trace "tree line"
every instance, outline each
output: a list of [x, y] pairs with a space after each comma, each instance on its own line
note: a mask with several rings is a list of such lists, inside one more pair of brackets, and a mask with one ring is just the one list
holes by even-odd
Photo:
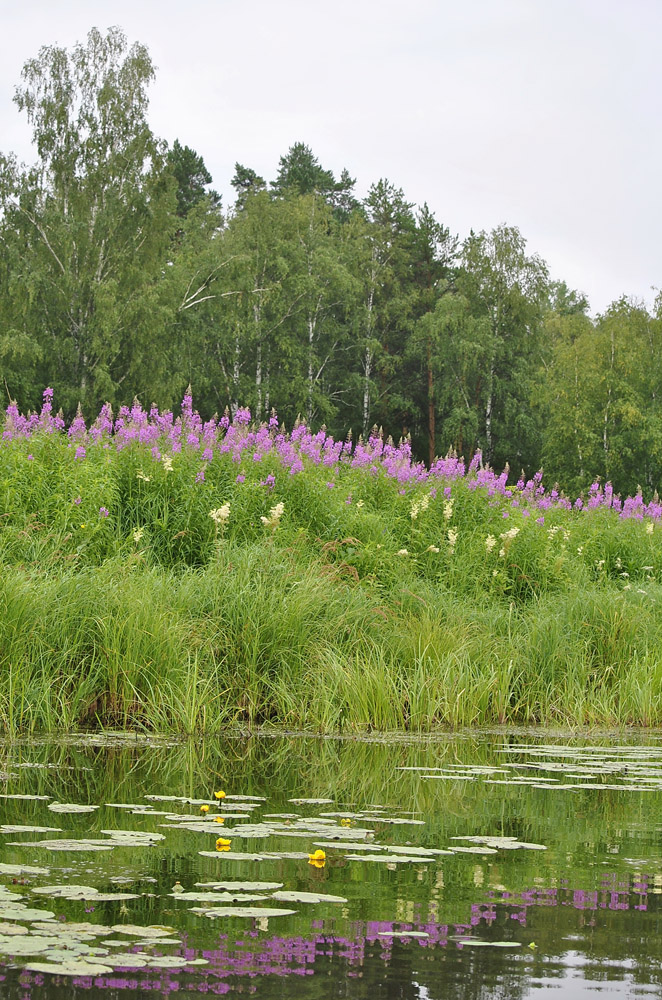
[[238, 162], [232, 180], [235, 202], [224, 208], [201, 155], [175, 138], [172, 145], [155, 137], [148, 123], [148, 88], [155, 71], [147, 49], [114, 27], [104, 35], [95, 29], [71, 51], [50, 45], [26, 63], [14, 100], [32, 128], [37, 161], [25, 167], [10, 154], [0, 154], [0, 369], [5, 395], [26, 408], [38, 406], [44, 385], [51, 385], [66, 414], [94, 415], [104, 402], [176, 405], [189, 383], [202, 415], [248, 405], [256, 419], [268, 419], [273, 407], [288, 426], [300, 415], [313, 427], [325, 425], [335, 436], [369, 434], [374, 425], [396, 438], [409, 434], [415, 454], [428, 461], [452, 448], [468, 457], [479, 449], [488, 463], [531, 473], [543, 466], [546, 478], [572, 492], [600, 476], [626, 492], [656, 490], [662, 469], [662, 297], [651, 310], [622, 297], [594, 320], [584, 295], [551, 278], [545, 261], [530, 252], [517, 227], [504, 225], [459, 239], [425, 205], [415, 206], [391, 181], [379, 179], [361, 199], [347, 169], [337, 177], [301, 142], [286, 151], [271, 182]]

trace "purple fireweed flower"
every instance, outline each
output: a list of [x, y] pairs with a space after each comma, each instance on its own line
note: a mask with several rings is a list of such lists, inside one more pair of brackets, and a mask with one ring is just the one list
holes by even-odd
[[76, 505], [80, 505], [80, 504], [82, 501], [82, 497], [79, 496], [75, 498], [73, 502]]
[[245, 482], [245, 475], [242, 474], [238, 474], [236, 478], [236, 483], [241, 483]]
[[107, 508], [106, 508], [102, 506], [99, 509], [99, 513], [101, 517], [106, 518], [109, 516], [109, 512]]
[[205, 481], [205, 471], [203, 466], [196, 475], [195, 482], [197, 484]]
[[327, 484], [326, 483], [328, 489], [333, 489], [335, 485], [335, 483], [331, 481], [328, 481]]
[[261, 462], [262, 458], [262, 455], [257, 452], [253, 454], [253, 461], [257, 463], [257, 462]]
[[239, 407], [234, 416], [234, 422], [240, 425], [246, 425], [250, 424], [251, 420], [251, 414], [249, 409]]
[[202, 456], [203, 460], [207, 461], [211, 461], [213, 458], [213, 451], [210, 447], [206, 447], [202, 452]]
[[264, 486], [271, 490], [275, 487], [275, 476], [272, 474], [268, 474], [265, 480], [261, 481], [260, 485]]
[[86, 456], [86, 448], [81, 445], [76, 448], [75, 455], [75, 460], [83, 460]]
[[34, 460], [34, 456], [32, 454], [28, 454], [27, 456], [27, 460]]
[[444, 488], [444, 496], [448, 498], [451, 496], [451, 487], [449, 486]]
[[545, 520], [544, 516], [542, 516], [536, 519], [536, 523], [540, 525], [544, 525], [545, 521]]

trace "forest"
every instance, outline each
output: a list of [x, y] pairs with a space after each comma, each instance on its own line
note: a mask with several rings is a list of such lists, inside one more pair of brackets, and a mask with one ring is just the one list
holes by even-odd
[[529, 476], [544, 467], [546, 482], [575, 493], [594, 481], [611, 482], [617, 492], [654, 496], [662, 467], [662, 296], [651, 309], [626, 297], [616, 298], [603, 314], [591, 317], [586, 296], [555, 279], [514, 223], [460, 237], [388, 179], [376, 179], [362, 199], [349, 169], [333, 174], [304, 142], [296, 142], [281, 156], [272, 180], [237, 162], [232, 182], [234, 203], [223, 205], [200, 152], [186, 145], [186, 136], [158, 138], [148, 124], [148, 88], [156, 73], [147, 47], [129, 43], [120, 28], [104, 33], [95, 29], [71, 51], [50, 45], [26, 62], [13, 99], [32, 129], [36, 160], [25, 166], [8, 150], [0, 154], [0, 371], [4, 408], [14, 401], [22, 411], [39, 408], [44, 387], [51, 386], [66, 419], [95, 416], [103, 404], [173, 407], [192, 385], [196, 408], [204, 418], [248, 407], [257, 421], [268, 421], [274, 410], [288, 429], [300, 418], [312, 429], [324, 427], [335, 437], [367, 438], [375, 426], [385, 438], [409, 438], [414, 455], [429, 464], [451, 451], [469, 460], [478, 450], [490, 466]]

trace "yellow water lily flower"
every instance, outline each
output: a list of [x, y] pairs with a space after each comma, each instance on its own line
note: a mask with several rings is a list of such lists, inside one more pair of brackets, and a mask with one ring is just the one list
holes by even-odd
[[319, 849], [313, 853], [308, 855], [309, 861], [308, 863], [320, 868], [325, 866], [326, 855], [324, 851]]
[[220, 800], [226, 797], [226, 795], [225, 791], [221, 790], [214, 792], [214, 795], [217, 800]]
[[216, 850], [219, 851], [228, 850], [230, 849], [231, 841], [232, 840], [220, 837], [216, 841]]
[[206, 804], [204, 804], [200, 806], [200, 812], [205, 813], [209, 812], [210, 806]]
[[215, 816], [217, 817], [214, 817], [214, 822], [219, 823], [224, 823], [224, 817], [219, 816]]
[[353, 821], [349, 818], [344, 818], [340, 820], [340, 825], [344, 827], [350, 827], [352, 822]]

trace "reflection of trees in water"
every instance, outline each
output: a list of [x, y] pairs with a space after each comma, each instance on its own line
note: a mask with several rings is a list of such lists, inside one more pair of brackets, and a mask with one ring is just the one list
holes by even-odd
[[[212, 993], [247, 991], [257, 976], [259, 997], [350, 997], [354, 1000], [377, 1000], [461, 997], [471, 1000], [498, 996], [518, 1000], [541, 975], [559, 981], [578, 952], [590, 977], [620, 980], [627, 963], [634, 981], [659, 984], [661, 974], [651, 964], [652, 942], [662, 940], [659, 864], [648, 860], [624, 873], [620, 857], [644, 857], [654, 851], [650, 833], [659, 826], [655, 796], [616, 791], [553, 792], [526, 787], [466, 782], [427, 781], [398, 767], [502, 764], [511, 758], [497, 752], [514, 741], [509, 735], [479, 733], [418, 741], [375, 736], [372, 741], [239, 734], [227, 739], [156, 743], [111, 738], [107, 743], [9, 744], [0, 751], [0, 770], [13, 775], [6, 791], [49, 795], [64, 802], [141, 802], [145, 793], [211, 797], [215, 788], [268, 796], [268, 812], [293, 810], [286, 800], [295, 797], [328, 797], [344, 807], [387, 806], [393, 814], [418, 813], [427, 823], [416, 831], [416, 841], [431, 847], [446, 847], [451, 837], [478, 833], [505, 834], [548, 845], [548, 852], [501, 852], [496, 856], [443, 858], [444, 862], [388, 873], [381, 867], [332, 861], [324, 877], [336, 876], [333, 889], [351, 897], [345, 914], [312, 924], [306, 908], [283, 924], [273, 921], [265, 928], [215, 924], [179, 910], [164, 914], [165, 896], [176, 878], [191, 884], [201, 877], [201, 862], [190, 836], [171, 829], [162, 846], [95, 860], [99, 872], [126, 865], [157, 882], [138, 889], [158, 893], [157, 898], [142, 897], [132, 905], [132, 919], [140, 923], [173, 923], [186, 930], [187, 955], [202, 954], [211, 961], [189, 981]], [[80, 994], [119, 997], [128, 989], [169, 993], [189, 980], [188, 974], [147, 975], [147, 970], [75, 985]], [[95, 825], [125, 827], [135, 820], [120, 810], [106, 810], [103, 816], [69, 817], [68, 824], [93, 837]], [[44, 803], [4, 800], [3, 822], [34, 822], [43, 815]], [[492, 940], [517, 939], [525, 946], [515, 950], [462, 947], [450, 938], [461, 932]], [[38, 986], [33, 975], [24, 992], [12, 993], [14, 974], [9, 971], [3, 995], [8, 999], [59, 1000], [59, 993]], [[286, 861], [269, 868], [269, 877], [291, 884], [301, 877]], [[378, 840], [401, 843], [410, 837], [410, 828], [376, 828]], [[423, 930], [429, 938], [404, 940], [379, 934], [395, 929]], [[97, 906], [94, 920], [114, 922], [111, 904]], [[299, 933], [278, 935], [279, 925]]]

